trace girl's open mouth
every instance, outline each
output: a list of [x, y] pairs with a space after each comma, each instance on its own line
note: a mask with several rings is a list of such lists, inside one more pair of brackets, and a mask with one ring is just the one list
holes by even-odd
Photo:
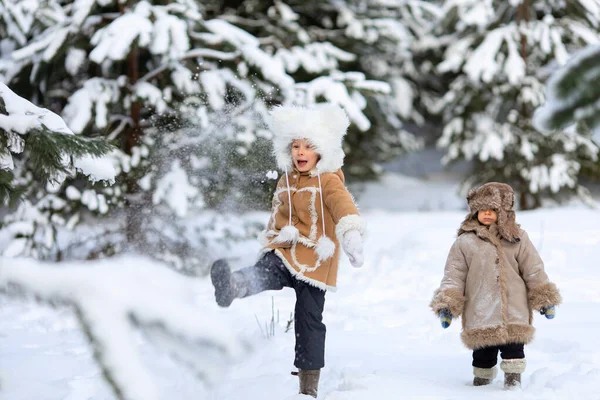
[[305, 160], [298, 160], [297, 162], [298, 166], [305, 166], [307, 163], [307, 161]]

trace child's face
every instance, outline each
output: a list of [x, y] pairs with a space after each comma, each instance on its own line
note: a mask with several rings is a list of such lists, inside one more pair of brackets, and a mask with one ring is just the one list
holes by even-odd
[[478, 211], [478, 221], [482, 224], [488, 226], [496, 222], [497, 222], [497, 215], [496, 211], [490, 209], [488, 210], [482, 210]]
[[315, 151], [313, 145], [305, 139], [297, 139], [292, 142], [291, 151], [293, 162], [297, 169], [301, 172], [305, 172], [309, 171], [315, 167], [319, 159], [319, 155]]

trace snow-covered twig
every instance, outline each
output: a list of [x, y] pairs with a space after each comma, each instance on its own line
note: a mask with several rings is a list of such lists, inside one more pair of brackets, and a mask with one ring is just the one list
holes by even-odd
[[133, 120], [131, 117], [125, 116], [116, 115], [112, 115], [110, 118], [110, 122], [119, 121], [120, 121], [119, 125], [107, 136], [107, 141], [111, 141], [117, 138], [119, 135], [127, 125], [132, 126], [133, 124]]
[[178, 60], [184, 60], [184, 59], [200, 57], [205, 58], [212, 58], [222, 60], [233, 60], [240, 56], [240, 52], [224, 52], [210, 49], [202, 48], [196, 48], [198, 49], [193, 49], [189, 51]]
[[158, 400], [159, 396], [155, 381], [145, 366], [138, 351], [134, 333], [136, 328], [143, 328], [154, 342], [159, 342], [171, 349], [171, 353], [184, 360], [188, 366], [192, 365], [195, 373], [205, 380], [213, 379], [225, 366], [244, 352], [241, 344], [224, 324], [219, 324], [216, 315], [206, 318], [210, 312], [205, 307], [201, 314], [199, 307], [194, 305], [194, 298], [197, 293], [198, 281], [181, 275], [158, 263], [138, 258], [126, 257], [118, 260], [91, 262], [84, 264], [64, 263], [59, 266], [39, 263], [33, 260], [0, 258], [0, 289], [11, 293], [8, 288], [16, 286], [24, 293], [34, 294], [38, 299], [51, 303], [58, 301], [72, 305], [94, 351], [95, 357], [106, 379], [119, 400]]

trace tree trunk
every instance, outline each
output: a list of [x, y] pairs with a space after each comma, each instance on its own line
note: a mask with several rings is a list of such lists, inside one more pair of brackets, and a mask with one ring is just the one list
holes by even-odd
[[[529, 0], [523, 0], [519, 6], [517, 12], [517, 25], [520, 26], [522, 22], [526, 22], [525, 23], [529, 21]], [[521, 44], [521, 55], [526, 65], [527, 63], [527, 39], [521, 30], [520, 34]]]
[[[522, 182], [521, 187], [522, 188], [519, 199], [519, 206], [521, 210], [527, 210], [536, 208], [540, 206], [539, 196], [528, 193], [528, 187], [527, 182]], [[529, 0], [523, 0], [518, 7], [516, 16], [517, 20], [517, 25], [520, 29], [521, 25], [529, 21]], [[521, 29], [520, 33], [521, 56], [525, 64], [525, 68], [527, 72], [527, 38]], [[521, 106], [521, 121], [530, 121], [530, 114], [524, 102]]]
[[[141, 243], [142, 233], [142, 227], [144, 204], [135, 173], [130, 172], [125, 178], [126, 188], [127, 192], [126, 197], [126, 236], [128, 245], [135, 247]], [[131, 105], [130, 114], [132, 123], [124, 133], [123, 140], [123, 149], [126, 154], [131, 155], [134, 147], [138, 145], [143, 132], [140, 127], [141, 113], [141, 105], [138, 101], [134, 101]], [[139, 51], [136, 43], [133, 43], [128, 58], [128, 74], [129, 86], [132, 87], [136, 84], [139, 78]], [[124, 14], [124, 6], [121, 4], [121, 13]]]
[[[519, 6], [517, 12], [517, 26], [521, 29], [521, 24], [529, 21], [528, 9], [529, 5], [527, 0], [523, 0]], [[520, 29], [521, 55], [525, 65], [525, 69], [527, 72], [527, 36]], [[527, 109], [525, 104], [523, 103], [521, 107], [521, 116], [525, 118], [525, 121], [528, 117]]]

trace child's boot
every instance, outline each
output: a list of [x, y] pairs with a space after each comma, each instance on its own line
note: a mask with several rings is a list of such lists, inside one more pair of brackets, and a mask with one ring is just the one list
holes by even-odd
[[299, 393], [309, 395], [315, 398], [317, 397], [319, 379], [320, 377], [320, 370], [304, 370], [300, 369], [298, 373], [299, 379], [299, 385], [300, 389]]
[[229, 307], [234, 299], [234, 298], [238, 297], [239, 287], [235, 280], [227, 261], [223, 259], [219, 259], [213, 263], [210, 273], [212, 283], [215, 289], [215, 298], [218, 305], [222, 307]]
[[473, 384], [475, 386], [482, 386], [490, 384], [497, 374], [497, 371], [496, 367], [488, 368], [484, 368], [474, 367], [473, 370], [474, 375]]
[[506, 359], [508, 360], [503, 360], [500, 366], [502, 370], [505, 374], [504, 387], [506, 389], [510, 389], [517, 388], [521, 387], [521, 375], [525, 369], [526, 363], [525, 359]]

